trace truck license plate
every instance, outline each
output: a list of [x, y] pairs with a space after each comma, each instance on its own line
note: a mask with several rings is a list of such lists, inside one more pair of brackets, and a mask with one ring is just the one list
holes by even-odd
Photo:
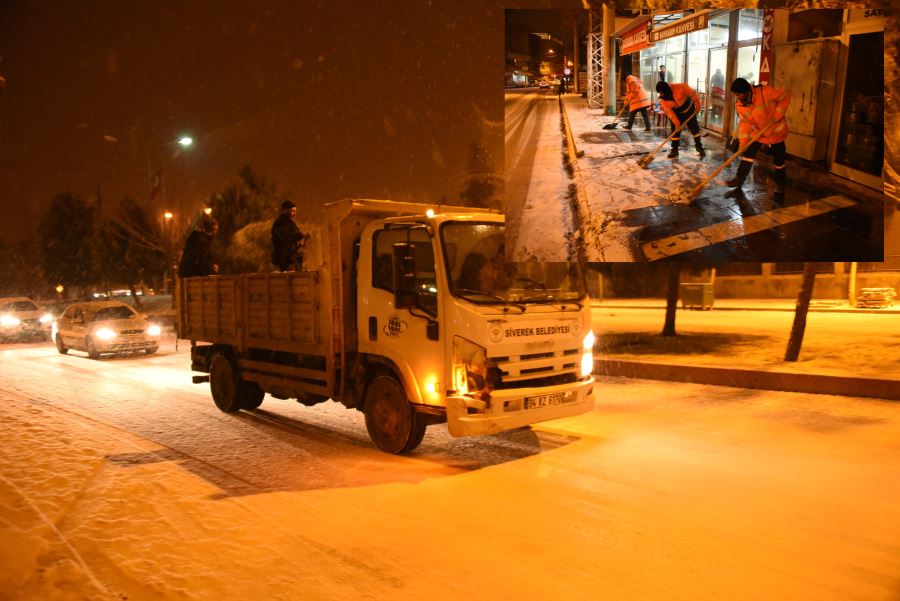
[[526, 397], [524, 401], [524, 409], [531, 409], [560, 404], [566, 401], [566, 393], [556, 393], [552, 394], [530, 397]]

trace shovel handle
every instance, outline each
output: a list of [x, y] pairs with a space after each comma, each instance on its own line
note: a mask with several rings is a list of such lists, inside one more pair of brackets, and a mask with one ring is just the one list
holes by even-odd
[[777, 123], [780, 119], [776, 118], [769, 122], [755, 134], [750, 140], [712, 172], [706, 179], [695, 187], [689, 194], [688, 200], [691, 200], [714, 178], [726, 167], [737, 158], [743, 155], [749, 148], [755, 142], [769, 129]]
[[688, 122], [696, 116], [700, 111], [699, 107], [692, 113], [690, 117], [686, 119], [657, 147], [650, 153], [641, 159], [641, 162], [656, 154], [661, 149], [676, 135], [681, 132]]

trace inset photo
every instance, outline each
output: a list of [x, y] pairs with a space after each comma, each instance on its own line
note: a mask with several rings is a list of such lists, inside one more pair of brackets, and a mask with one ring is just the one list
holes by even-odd
[[587, 10], [506, 10], [505, 151], [507, 246], [514, 260], [613, 262], [677, 261], [705, 264], [733, 261], [885, 261], [885, 232], [900, 234], [895, 212], [884, 202], [884, 12], [879, 9], [734, 9], [658, 11], [592, 8]]

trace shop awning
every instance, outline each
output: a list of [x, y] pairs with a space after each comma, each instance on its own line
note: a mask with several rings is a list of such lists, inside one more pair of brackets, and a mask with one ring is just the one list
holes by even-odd
[[652, 27], [652, 15], [642, 15], [637, 17], [615, 32], [615, 36], [620, 40], [620, 55], [626, 55], [647, 48], [651, 45], [649, 41], [649, 33]]
[[662, 27], [650, 31], [649, 38], [649, 43], [654, 44], [672, 37], [683, 35], [708, 28], [712, 10], [707, 9], [686, 16]]

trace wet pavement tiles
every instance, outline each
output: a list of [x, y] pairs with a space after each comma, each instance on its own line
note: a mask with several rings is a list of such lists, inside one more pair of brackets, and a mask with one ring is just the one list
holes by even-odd
[[784, 225], [855, 205], [856, 201], [841, 195], [836, 195], [800, 205], [775, 209], [746, 217], [727, 221], [721, 221], [660, 239], [643, 243], [639, 246], [647, 260], [653, 261], [696, 250], [706, 246], [711, 246], [768, 230], [774, 230]]

